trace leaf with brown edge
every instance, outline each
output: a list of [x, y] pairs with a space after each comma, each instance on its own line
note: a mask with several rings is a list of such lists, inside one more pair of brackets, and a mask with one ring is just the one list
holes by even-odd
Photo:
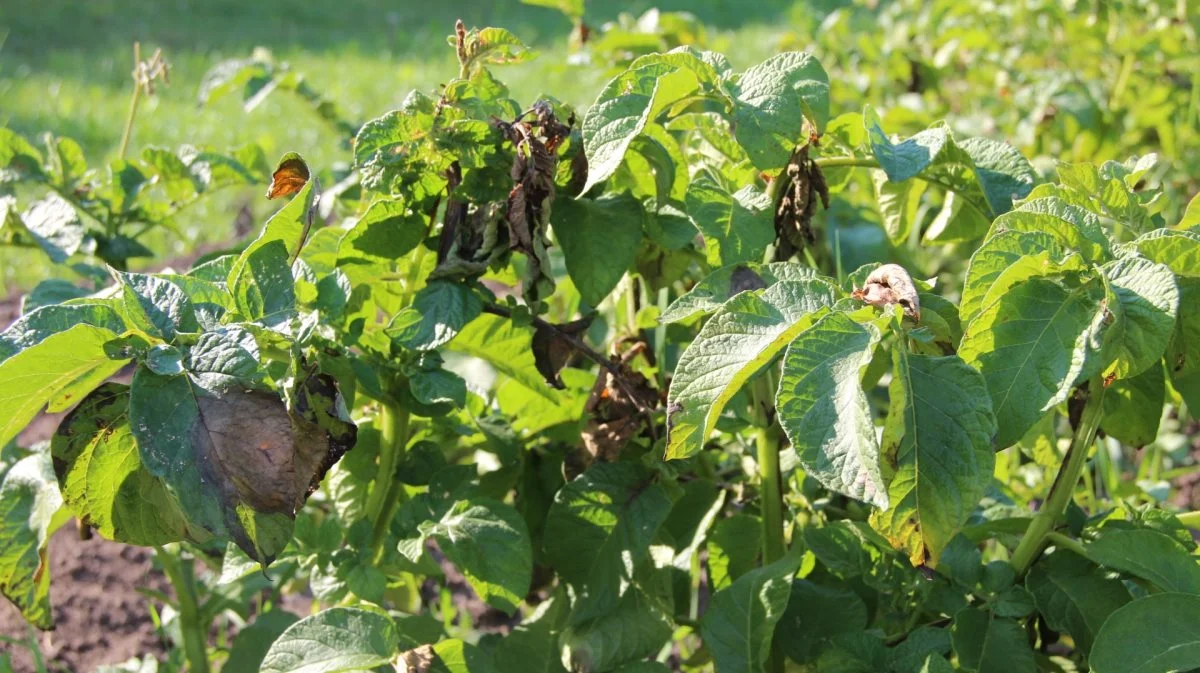
[[297, 193], [303, 188], [310, 178], [310, 171], [308, 165], [298, 153], [290, 152], [282, 157], [272, 175], [272, 180], [267, 192], [267, 198], [272, 200], [278, 198], [291, 196]]
[[194, 371], [174, 376], [162, 376], [140, 368], [132, 383], [128, 418], [144, 467], [170, 489], [188, 520], [190, 539], [202, 542], [212, 538], [233, 540], [251, 557], [268, 564], [290, 540], [294, 516], [328, 469], [354, 442], [357, 428], [348, 420], [332, 379], [324, 375], [300, 374], [288, 397], [290, 409], [277, 392], [232, 386], [220, 390], [203, 388]]

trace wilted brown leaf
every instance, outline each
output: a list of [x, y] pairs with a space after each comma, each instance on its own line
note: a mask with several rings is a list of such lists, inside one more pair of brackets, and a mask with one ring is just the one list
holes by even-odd
[[297, 154], [292, 152], [285, 155], [280, 161], [272, 176], [272, 180], [267, 192], [267, 199], [273, 199], [291, 196], [299, 192], [310, 179], [310, 172], [306, 162]]

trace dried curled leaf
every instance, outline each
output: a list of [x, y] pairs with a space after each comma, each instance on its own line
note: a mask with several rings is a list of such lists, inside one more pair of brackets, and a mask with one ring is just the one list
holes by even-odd
[[294, 152], [289, 152], [281, 159], [272, 175], [272, 179], [267, 192], [267, 199], [273, 199], [291, 196], [299, 192], [307, 183], [310, 178], [310, 171], [308, 166], [301, 156]]
[[647, 378], [629, 367], [629, 361], [645, 350], [645, 342], [639, 342], [623, 354], [612, 358], [619, 368], [617, 373], [605, 368], [601, 369], [585, 407], [589, 422], [581, 434], [585, 449], [564, 466], [568, 471], [568, 478], [572, 478], [596, 461], [611, 462], [618, 459], [622, 450], [647, 422], [646, 410], [656, 407], [659, 400], [658, 392]]
[[564, 386], [558, 374], [565, 367], [575, 349], [567, 337], [576, 337], [586, 331], [595, 315], [560, 325], [540, 324], [536, 326], [532, 342], [535, 363], [539, 372], [551, 387], [561, 390]]
[[777, 241], [777, 257], [782, 260], [790, 257], [797, 251], [815, 242], [816, 238], [811, 223], [816, 211], [816, 203], [819, 198], [825, 209], [829, 208], [829, 192], [822, 170], [808, 155], [808, 144], [795, 149], [781, 174], [775, 179], [779, 181], [774, 219]]
[[873, 306], [881, 307], [897, 304], [902, 307], [904, 314], [920, 322], [920, 309], [918, 293], [910, 275], [903, 267], [895, 264], [886, 264], [879, 267], [869, 275], [862, 288], [856, 288], [851, 295], [855, 298]]

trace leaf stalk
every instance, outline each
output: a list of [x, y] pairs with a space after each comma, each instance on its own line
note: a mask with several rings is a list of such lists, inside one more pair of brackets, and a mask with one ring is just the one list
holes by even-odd
[[181, 552], [175, 552], [160, 546], [155, 549], [164, 573], [174, 588], [178, 604], [182, 642], [189, 673], [209, 673], [210, 669], [207, 654], [207, 627], [201, 617], [194, 572], [194, 561], [184, 560]]
[[1089, 385], [1087, 400], [1063, 462], [1051, 486], [1049, 495], [1041, 508], [1035, 515], [1013, 554], [1011, 562], [1019, 576], [1024, 575], [1040, 554], [1056, 522], [1062, 515], [1070, 501], [1086, 461], [1089, 448], [1094, 443], [1103, 413], [1103, 401], [1106, 390], [1100, 378], [1094, 378]]

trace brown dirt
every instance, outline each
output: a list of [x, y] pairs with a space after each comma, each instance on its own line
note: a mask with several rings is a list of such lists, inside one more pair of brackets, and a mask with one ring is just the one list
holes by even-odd
[[[101, 665], [121, 663], [131, 657], [149, 654], [161, 656], [166, 651], [155, 633], [149, 610], [151, 599], [139, 593], [139, 588], [169, 593], [169, 583], [160, 573], [152, 570], [150, 550], [110, 542], [97, 536], [82, 541], [73, 522], [60, 529], [50, 541], [51, 597], [56, 627], [54, 631], [33, 634], [50, 670], [88, 672]], [[28, 641], [30, 630], [18, 611], [8, 601], [0, 600], [0, 635]], [[35, 671], [31, 653], [28, 648], [12, 647], [15, 673]]]

